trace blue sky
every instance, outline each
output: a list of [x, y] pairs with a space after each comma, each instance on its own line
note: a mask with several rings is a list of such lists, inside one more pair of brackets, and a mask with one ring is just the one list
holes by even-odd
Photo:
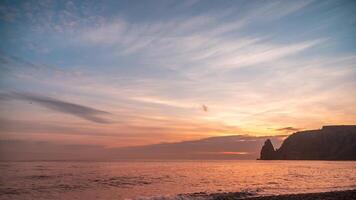
[[[356, 79], [356, 47], [355, 43], [356, 27], [356, 1], [193, 1], [3, 1], [0, 5], [0, 67], [1, 113], [2, 139], [49, 140], [79, 143], [94, 143], [122, 146], [173, 141], [219, 135], [247, 134], [252, 135], [271, 135], [286, 134], [284, 127], [292, 127], [296, 130], [316, 128], [326, 124], [356, 124], [356, 93], [354, 88]], [[12, 124], [22, 124], [25, 128], [19, 128]]]

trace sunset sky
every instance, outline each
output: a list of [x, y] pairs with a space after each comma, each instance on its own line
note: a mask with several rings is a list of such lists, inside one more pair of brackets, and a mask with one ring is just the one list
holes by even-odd
[[68, 144], [96, 144], [111, 147], [120, 147], [199, 139], [214, 136], [239, 135], [261, 136], [284, 135], [300, 130], [316, 129], [329, 124], [356, 124], [356, 1], [201, 1], [197, 0], [177, 1], [164, 0], [158, 1], [5, 1], [0, 2], [0, 140], [45, 141]]

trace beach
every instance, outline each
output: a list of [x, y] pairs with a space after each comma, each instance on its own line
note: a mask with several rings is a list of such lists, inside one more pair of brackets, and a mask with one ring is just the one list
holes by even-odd
[[319, 192], [317, 193], [305, 193], [291, 194], [277, 195], [255, 196], [258, 194], [254, 193], [245, 191], [237, 192], [213, 193], [208, 194], [203, 192], [197, 193], [186, 194], [178, 195], [173, 198], [163, 198], [166, 199], [180, 199], [203, 200], [347, 200], [356, 199], [356, 190], [344, 190], [342, 191]]
[[[356, 199], [356, 190], [346, 190], [344, 191], [335, 191], [318, 193], [314, 193], [296, 194], [281, 195], [269, 196], [256, 197], [248, 198], [244, 198], [242, 199], [249, 200], [349, 200]], [[217, 198], [215, 199], [224, 200], [228, 200], [237, 199], [232, 196], [233, 197], [229, 197]]]

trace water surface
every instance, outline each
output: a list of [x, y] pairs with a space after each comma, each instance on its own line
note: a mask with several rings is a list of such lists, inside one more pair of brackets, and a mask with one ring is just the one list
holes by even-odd
[[0, 162], [0, 199], [134, 199], [143, 199], [155, 197], [174, 198], [179, 194], [202, 192], [210, 193], [235, 191], [250, 191], [258, 195], [315, 192], [335, 190], [356, 189], [356, 162], [310, 161], [154, 161], [134, 162]]

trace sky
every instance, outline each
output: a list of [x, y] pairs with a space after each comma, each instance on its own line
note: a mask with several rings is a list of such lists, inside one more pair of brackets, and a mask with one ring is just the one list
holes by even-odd
[[356, 1], [240, 1], [158, 0], [150, 1], [12, 1], [2, 0], [0, 7], [0, 141], [14, 141], [47, 142], [66, 145], [99, 145], [107, 147], [124, 147], [191, 140], [232, 135], [247, 135], [253, 137], [287, 135], [299, 130], [318, 129], [325, 125], [356, 124]]
[[69, 160], [101, 161], [144, 160], [234, 160], [255, 160], [260, 157], [260, 150], [266, 139], [270, 139], [276, 148], [280, 147], [284, 137], [280, 136], [270, 136], [260, 137], [244, 135], [235, 135], [231, 136], [224, 136], [212, 137], [195, 140], [154, 144], [137, 146], [119, 147], [107, 147], [103, 145], [73, 144], [58, 143], [42, 141], [6, 140], [0, 140], [0, 161], [21, 161], [48, 160], [52, 161]]

